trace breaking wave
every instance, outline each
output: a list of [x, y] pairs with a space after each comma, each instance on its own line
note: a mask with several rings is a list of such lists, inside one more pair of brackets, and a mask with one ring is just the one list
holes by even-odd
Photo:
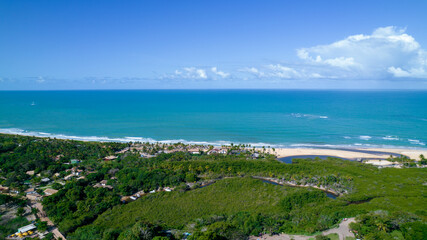
[[[27, 136], [43, 137], [63, 139], [83, 141], [112, 142], [124, 142], [122, 143], [132, 142], [167, 143], [179, 143], [199, 145], [209, 145], [218, 146], [236, 144], [247, 144], [253, 147], [290, 148], [408, 148], [408, 146], [402, 146], [360, 143], [346, 144], [325, 144], [297, 143], [289, 143], [277, 144], [262, 142], [246, 142], [226, 141], [222, 140], [216, 141], [194, 141], [182, 139], [162, 140], [157, 140], [152, 138], [136, 137], [129, 136], [125, 137], [88, 136], [79, 136], [60, 134], [47, 133], [45, 132], [29, 131], [17, 128], [0, 128], [0, 133]], [[413, 145], [425, 146], [425, 143], [414, 139], [408, 139], [408, 142]], [[367, 140], [373, 138], [369, 136], [360, 136], [354, 139]], [[343, 137], [347, 139], [352, 139], [351, 137], [345, 136]], [[415, 149], [418, 147], [409, 147]]]
[[296, 113], [292, 113], [289, 115], [296, 118], [300, 118], [315, 119], [328, 119], [328, 116], [318, 115], [308, 114]]

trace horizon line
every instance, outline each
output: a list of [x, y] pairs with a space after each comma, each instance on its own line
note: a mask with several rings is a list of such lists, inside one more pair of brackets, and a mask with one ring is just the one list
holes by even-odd
[[314, 88], [131, 88], [116, 89], [112, 88], [110, 89], [0, 89], [0, 92], [7, 92], [30, 91], [83, 91], [150, 91], [154, 90], [159, 91], [186, 91], [190, 90], [197, 91], [226, 91], [239, 90], [250, 91], [252, 90], [257, 91], [261, 90], [274, 91], [427, 91], [427, 88], [423, 88], [419, 89], [415, 88], [402, 89], [394, 88], [320, 88], [322, 89]]

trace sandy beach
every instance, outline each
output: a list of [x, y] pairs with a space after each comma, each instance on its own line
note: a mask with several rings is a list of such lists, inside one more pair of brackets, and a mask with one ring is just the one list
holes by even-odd
[[275, 155], [279, 158], [294, 156], [319, 155], [323, 155], [332, 156], [349, 159], [355, 160], [362, 159], [385, 159], [391, 155], [404, 155], [409, 157], [412, 159], [419, 160], [419, 156], [422, 154], [427, 157], [427, 149], [400, 149], [372, 148], [354, 149], [352, 148], [346, 149], [310, 148], [278, 148], [274, 151], [271, 149], [265, 149], [270, 153]]

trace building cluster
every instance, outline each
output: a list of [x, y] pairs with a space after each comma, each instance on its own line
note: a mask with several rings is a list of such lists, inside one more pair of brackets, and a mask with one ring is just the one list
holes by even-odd
[[10, 240], [19, 240], [29, 238], [41, 237], [38, 231], [36, 230], [37, 228], [34, 224], [30, 224], [19, 228], [17, 232], [6, 237], [5, 239]]

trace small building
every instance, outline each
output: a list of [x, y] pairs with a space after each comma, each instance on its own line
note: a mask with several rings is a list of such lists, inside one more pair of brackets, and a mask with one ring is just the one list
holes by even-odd
[[36, 226], [34, 224], [31, 224], [27, 225], [18, 229], [18, 233], [22, 233], [36, 229]]
[[50, 179], [48, 178], [44, 178], [40, 180], [42, 181], [41, 182], [45, 183], [50, 182]]
[[39, 201], [43, 198], [42, 197], [39, 193], [35, 192], [31, 193], [27, 193], [26, 195], [27, 199], [35, 201]]
[[66, 176], [65, 175], [64, 180], [68, 180], [76, 176], [74, 175], [76, 174], [71, 174]]
[[9, 187], [3, 186], [0, 185], [0, 193], [8, 193], [9, 191]]
[[71, 159], [70, 162], [72, 164], [76, 164], [80, 163], [80, 160], [76, 159]]
[[105, 161], [109, 161], [117, 159], [117, 156], [111, 155], [112, 156], [108, 156], [104, 158]]
[[120, 202], [125, 203], [129, 202], [129, 198], [130, 200], [129, 196], [122, 196], [120, 200]]
[[105, 188], [112, 189], [114, 188], [110, 185], [107, 185], [107, 180], [104, 180], [100, 181], [101, 182], [95, 184], [93, 187], [99, 188], [100, 187]]
[[29, 189], [25, 190], [26, 195], [35, 193], [36, 192], [34, 188], [27, 188]]
[[221, 149], [220, 149], [218, 153], [223, 154], [227, 154], [228, 153], [228, 149], [223, 149], [225, 148]]
[[44, 191], [45, 195], [49, 196], [54, 194], [58, 192], [59, 191], [54, 189], [48, 188], [45, 190]]

